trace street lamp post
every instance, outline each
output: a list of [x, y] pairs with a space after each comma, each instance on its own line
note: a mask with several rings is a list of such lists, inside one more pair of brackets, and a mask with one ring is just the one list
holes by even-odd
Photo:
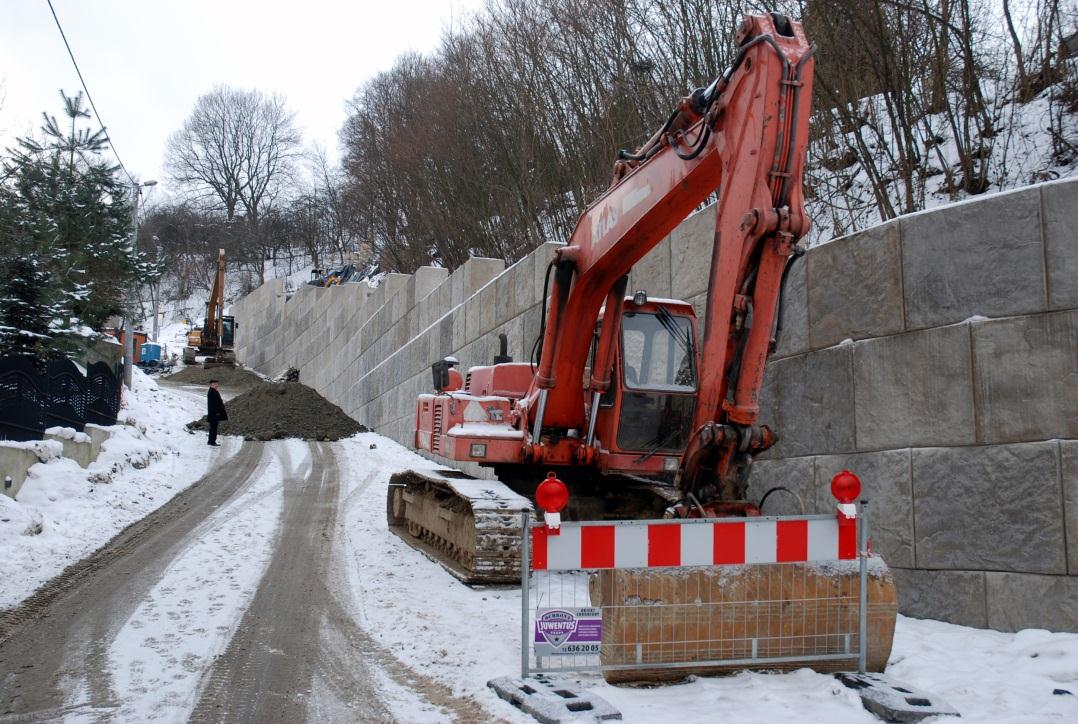
[[[124, 323], [124, 351], [123, 384], [131, 390], [132, 380], [132, 364], [134, 353], [134, 334], [133, 315], [130, 309]], [[138, 210], [142, 187], [149, 187], [157, 184], [156, 179], [144, 182], [132, 184], [132, 217], [133, 233], [132, 246], [137, 249], [138, 229]], [[156, 342], [157, 311], [156, 307], [157, 303], [155, 298], [154, 322], [155, 330], [154, 338]]]

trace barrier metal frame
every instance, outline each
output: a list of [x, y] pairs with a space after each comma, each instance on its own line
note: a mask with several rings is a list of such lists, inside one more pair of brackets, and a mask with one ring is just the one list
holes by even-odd
[[[543, 665], [542, 660], [550, 657], [536, 656], [532, 665], [532, 648], [538, 599], [532, 606], [532, 575], [538, 573], [547, 575], [562, 574], [568, 571], [532, 571], [531, 531], [546, 527], [542, 522], [531, 523], [529, 510], [522, 513], [521, 590], [521, 677], [526, 678], [532, 674], [543, 673], [628, 670], [639, 669], [670, 669], [719, 666], [730, 667], [761, 668], [780, 663], [848, 660], [855, 663], [859, 673], [865, 673], [867, 654], [867, 566], [870, 553], [869, 538], [868, 501], [861, 500], [856, 513], [856, 555], [859, 577], [857, 597], [857, 645], [854, 649], [849, 642], [853, 632], [837, 635], [845, 635], [845, 650], [835, 653], [781, 657], [758, 655], [756, 640], [752, 642], [752, 656], [724, 659], [692, 660], [676, 662], [661, 662], [604, 664], [598, 655], [578, 655], [572, 659], [598, 659], [598, 663], [575, 663], [557, 666]], [[710, 524], [727, 519], [694, 519], [690, 520], [610, 521], [561, 523], [562, 527], [674, 524]], [[834, 520], [834, 515], [807, 515], [754, 519], [780, 521], [803, 520]], [[666, 566], [665, 569], [723, 569], [727, 564], [717, 564], [712, 566]], [[581, 568], [567, 572], [576, 575], [583, 574], [590, 578], [603, 569]], [[762, 565], [786, 566], [790, 563], [769, 563]], [[602, 605], [591, 606], [605, 611]]]

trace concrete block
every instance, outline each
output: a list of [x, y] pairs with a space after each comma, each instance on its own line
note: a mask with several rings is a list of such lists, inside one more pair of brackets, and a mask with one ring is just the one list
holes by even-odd
[[532, 356], [532, 351], [539, 335], [541, 320], [543, 309], [542, 305], [536, 304], [524, 312], [522, 316], [523, 320], [523, 334], [524, 352], [521, 361], [530, 361]]
[[464, 290], [465, 285], [464, 280], [466, 272], [463, 265], [452, 272], [446, 283], [450, 286], [450, 306], [454, 308], [463, 303], [467, 296]]
[[1075, 232], [1078, 227], [1078, 183], [1072, 179], [1061, 183], [1047, 184], [1040, 187], [1044, 224], [1045, 262], [1048, 286], [1048, 309], [1062, 309], [1078, 307], [1078, 237]]
[[1011, 632], [1034, 628], [1055, 631], [1078, 632], [1078, 577], [1005, 573], [988, 571], [986, 575], [986, 593], [989, 627], [996, 630]]
[[512, 266], [506, 273], [508, 281], [508, 301], [510, 302], [509, 317], [514, 317], [522, 314], [525, 310], [538, 301], [541, 290], [537, 293], [534, 285], [536, 258], [534, 253], [522, 259]]
[[505, 269], [505, 260], [477, 257], [472, 257], [461, 267], [464, 271], [464, 294], [465, 298], [472, 296], [496, 277]]
[[903, 330], [903, 307], [898, 222], [891, 222], [814, 248], [806, 256], [808, 271], [809, 337], [812, 348], [827, 347], [848, 338], [857, 339], [887, 335]]
[[426, 298], [448, 278], [449, 274], [448, 269], [437, 267], [427, 267], [419, 267], [414, 274], [415, 284], [415, 301], [417, 302]]
[[[16, 498], [25, 480], [30, 467], [40, 461], [38, 454], [32, 449], [22, 447], [18, 447], [0, 442], [0, 492], [12, 498]], [[8, 485], [7, 478], [11, 478]]]
[[1066, 569], [1062, 507], [1058, 467], [1058, 444], [1052, 442], [974, 447], [913, 449], [912, 469], [916, 534], [915, 553], [917, 567], [939, 569], [980, 569], [1023, 572], [1064, 573]]
[[782, 304], [776, 349], [773, 354], [775, 358], [790, 356], [809, 350], [808, 319], [808, 297], [806, 281], [808, 265], [805, 258], [793, 262], [787, 276], [782, 297]]
[[645, 290], [649, 296], [668, 298], [673, 296], [671, 285], [671, 237], [668, 236], [634, 265], [631, 272], [627, 293], [631, 294], [638, 290]]
[[1078, 441], [1074, 440], [1060, 441], [1061, 472], [1065, 525], [1067, 535], [1068, 573], [1072, 575], [1078, 575]]
[[564, 244], [551, 242], [547, 242], [536, 248], [531, 255], [534, 261], [534, 280], [533, 303], [544, 301], [543, 293], [547, 271], [549, 264], [554, 258], [557, 249], [561, 248]]
[[972, 444], [975, 439], [974, 413], [969, 325], [955, 325], [863, 341], [854, 345], [854, 366], [856, 437], [858, 450], [868, 450], [915, 446], [938, 446]]
[[502, 321], [501, 317], [506, 310], [506, 305], [503, 299], [499, 298], [497, 284], [489, 284], [478, 293], [479, 331], [477, 337], [489, 334]]
[[716, 205], [712, 204], [684, 220], [670, 235], [671, 263], [671, 296], [684, 299], [706, 292], [708, 287], [716, 221]]
[[854, 451], [854, 407], [851, 363], [852, 345], [834, 347], [807, 354], [775, 361], [771, 366], [773, 370], [772, 392], [776, 405], [775, 417], [779, 441], [773, 449], [775, 456], [792, 457], [813, 454], [832, 454]]
[[982, 628], [988, 627], [988, 620], [985, 599], [985, 574], [981, 571], [916, 570], [893, 568], [899, 599], [899, 610], [902, 614], [917, 618], [929, 618], [960, 625]]
[[820, 456], [815, 459], [817, 513], [830, 513], [834, 511], [836, 502], [830, 491], [830, 484], [833, 477], [842, 470], [851, 470], [861, 479], [863, 488], [862, 498], [868, 501], [870, 529], [875, 549], [890, 566], [914, 567], [914, 530], [911, 473], [911, 453], [908, 449], [835, 456]]
[[428, 362], [432, 364], [435, 359], [439, 359], [449, 355], [454, 351], [454, 325], [452, 316], [445, 316], [437, 324], [435, 328], [437, 331], [436, 341], [432, 343], [432, 359]]
[[84, 427], [84, 432], [90, 436], [91, 440], [91, 453], [90, 451], [91, 460], [96, 460], [100, 453], [103, 443], [108, 440], [111, 435], [111, 430], [107, 427], [91, 423], [87, 423]]
[[395, 294], [406, 285], [407, 281], [412, 277], [408, 274], [392, 273], [387, 273], [381, 283], [379, 288], [385, 289], [385, 300], [388, 301]]
[[1007, 442], [1061, 437], [1078, 438], [1078, 310], [977, 323], [972, 326], [976, 373], [976, 393], [979, 441], [984, 442]]
[[[776, 460], [758, 460], [752, 466], [748, 489], [748, 499], [759, 503], [769, 490], [779, 486], [787, 488], [790, 492], [776, 490], [767, 498], [762, 509], [764, 515], [788, 515], [811, 514], [816, 510], [816, 501], [814, 481], [814, 457], [799, 457]], [[803, 510], [798, 500], [804, 505]]]
[[73, 460], [82, 468], [86, 468], [94, 460], [91, 456], [92, 444], [90, 436], [84, 433], [77, 432], [71, 428], [49, 428], [52, 432], [46, 431], [43, 436], [43, 440], [53, 440], [58, 442], [62, 445], [63, 457]]
[[468, 341], [467, 332], [467, 320], [466, 309], [463, 305], [454, 308], [451, 316], [453, 327], [453, 342], [451, 351], [454, 353], [462, 348]]
[[484, 332], [481, 305], [478, 295], [468, 298], [462, 306], [458, 307], [459, 314], [463, 315], [464, 331], [465, 343], [469, 343], [475, 340]]
[[1037, 188], [992, 196], [975, 202], [960, 204], [900, 219], [902, 234], [903, 279], [907, 328], [914, 329], [959, 322], [975, 315], [996, 317], [1037, 312], [1044, 308], [1043, 248], [1040, 239], [1040, 198]]

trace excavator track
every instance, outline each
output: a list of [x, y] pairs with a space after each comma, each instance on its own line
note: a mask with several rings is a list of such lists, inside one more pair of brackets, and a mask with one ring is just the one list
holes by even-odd
[[390, 530], [441, 565], [452, 575], [469, 585], [519, 583], [521, 572], [521, 524], [523, 511], [532, 509], [532, 502], [497, 481], [476, 479], [453, 469], [406, 470], [391, 477], [387, 499], [387, 517]]

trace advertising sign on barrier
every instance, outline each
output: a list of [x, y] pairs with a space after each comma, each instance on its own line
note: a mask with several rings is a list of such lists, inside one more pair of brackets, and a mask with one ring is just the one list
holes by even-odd
[[602, 614], [600, 608], [539, 608], [536, 613], [534, 637], [534, 650], [537, 657], [565, 655], [599, 654], [602, 635]]

